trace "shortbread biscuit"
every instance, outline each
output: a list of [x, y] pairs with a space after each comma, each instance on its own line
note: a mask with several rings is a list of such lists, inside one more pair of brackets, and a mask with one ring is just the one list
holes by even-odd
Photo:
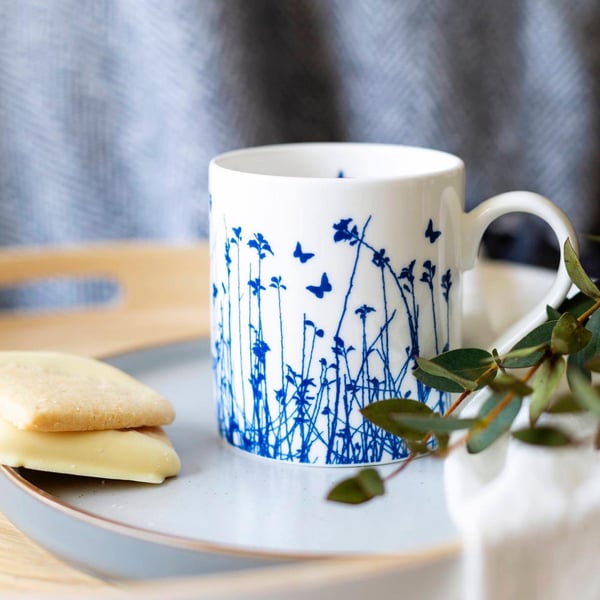
[[174, 409], [167, 399], [137, 380], [111, 365], [89, 358], [63, 353], [28, 351], [0, 351], [0, 417], [18, 429], [43, 432], [85, 431], [130, 428], [165, 425], [172, 422], [175, 416]]
[[177, 475], [180, 469], [180, 460], [163, 430], [159, 427], [122, 430], [76, 432], [39, 432], [19, 430], [0, 418], [0, 463], [14, 467], [25, 467], [37, 470], [110, 479], [116, 479], [158, 484], [163, 482], [165, 478]]

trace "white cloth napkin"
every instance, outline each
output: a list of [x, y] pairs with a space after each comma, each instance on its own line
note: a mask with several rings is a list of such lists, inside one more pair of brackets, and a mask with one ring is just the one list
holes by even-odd
[[[449, 511], [461, 534], [463, 543], [463, 580], [462, 599], [467, 600], [571, 600], [600, 600], [600, 452], [593, 449], [591, 443], [585, 447], [553, 449], [535, 447], [504, 437], [480, 454], [470, 455], [462, 448], [455, 451], [445, 460], [445, 484]], [[590, 433], [594, 423], [573, 416], [561, 419], [560, 426], [580, 436]], [[525, 408], [518, 420], [526, 421]]]

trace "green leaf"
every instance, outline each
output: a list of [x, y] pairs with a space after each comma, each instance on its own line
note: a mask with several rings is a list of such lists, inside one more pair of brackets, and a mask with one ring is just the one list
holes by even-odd
[[[531, 357], [534, 353], [539, 358], [543, 352], [547, 345], [548, 344], [541, 344], [541, 345], [530, 347], [526, 347], [515, 349], [514, 348], [505, 354], [501, 356], [495, 356], [496, 361], [500, 363], [503, 366], [505, 366], [505, 362], [509, 359], [522, 358], [526, 358]], [[512, 367], [512, 363], [507, 366]]]
[[327, 496], [327, 500], [349, 504], [360, 504], [372, 499], [373, 496], [367, 494], [355, 476], [341, 481], [330, 490]]
[[373, 496], [383, 495], [385, 490], [384, 487], [384, 483], [377, 470], [373, 468], [365, 468], [360, 470], [356, 477], [365, 491]]
[[588, 345], [580, 351], [569, 356], [568, 363], [569, 367], [577, 367], [582, 370], [589, 380], [592, 377], [590, 371], [596, 371], [600, 370], [600, 311], [597, 311], [591, 315], [586, 324], [586, 329], [591, 332], [592, 337]]
[[494, 376], [494, 372], [484, 381], [477, 383], [478, 379], [488, 371], [493, 356], [485, 350], [473, 348], [467, 348], [448, 351], [429, 360], [421, 358], [416, 359], [419, 366], [413, 373], [418, 380], [430, 387], [443, 391], [458, 393], [468, 390], [480, 389]]
[[359, 471], [355, 476], [342, 481], [337, 484], [332, 488], [327, 496], [327, 500], [349, 504], [360, 504], [372, 499], [385, 493], [384, 483], [377, 470], [373, 468], [366, 468]]
[[577, 402], [585, 409], [597, 416], [600, 416], [600, 393], [592, 385], [586, 376], [578, 368], [573, 368], [568, 370], [568, 378], [570, 387]]
[[546, 410], [546, 412], [553, 414], [574, 413], [582, 412], [585, 410], [575, 399], [572, 393], [566, 393], [552, 399]]
[[439, 415], [435, 413], [429, 415], [401, 414], [392, 414], [392, 418], [399, 424], [415, 431], [419, 431], [423, 434], [428, 433], [449, 433], [458, 430], [469, 429], [474, 425], [478, 423], [478, 419], [463, 419], [449, 416], [445, 417]]
[[560, 313], [568, 312], [577, 317], [578, 317], [588, 310], [593, 306], [595, 301], [591, 299], [583, 293], [579, 292], [571, 297], [564, 300], [559, 309]]
[[594, 372], [600, 372], [600, 356], [597, 356], [589, 360], [584, 363], [584, 367]]
[[521, 429], [511, 432], [513, 437], [525, 443], [539, 446], [552, 447], [561, 447], [569, 445], [574, 442], [567, 434], [560, 430], [549, 426], [543, 427], [533, 427]]
[[556, 323], [552, 332], [551, 343], [551, 351], [558, 354], [574, 354], [584, 349], [590, 342], [592, 338], [592, 333], [587, 329], [570, 313], [564, 313]]
[[511, 391], [521, 397], [530, 395], [533, 391], [533, 389], [520, 379], [509, 373], [502, 373], [495, 378], [494, 381], [488, 384], [491, 389], [495, 392], [507, 392]]
[[501, 359], [500, 355], [495, 347], [492, 350], [492, 362], [499, 367], [500, 367]]
[[[477, 453], [483, 451], [495, 441], [509, 430], [521, 407], [523, 400], [519, 397], [514, 397], [498, 415], [494, 420], [489, 423], [486, 427], [482, 428], [475, 426], [472, 434], [467, 442], [467, 450], [471, 453]], [[491, 412], [507, 395], [503, 393], [490, 396], [483, 405], [478, 416], [482, 419]]]
[[550, 320], [557, 320], [560, 318], [561, 314], [560, 312], [551, 306], [547, 305], [546, 307], [547, 319]]
[[564, 255], [564, 264], [571, 280], [580, 291], [591, 298], [596, 299], [600, 299], [600, 290], [586, 273], [569, 239], [567, 239], [563, 247]]
[[386, 399], [369, 404], [360, 411], [364, 417], [374, 424], [382, 428], [386, 431], [407, 440], [416, 441], [420, 441], [423, 437], [422, 433], [403, 426], [395, 421], [393, 415], [401, 413], [433, 415], [433, 411], [426, 405], [413, 399]]
[[[473, 390], [477, 387], [475, 380], [467, 379], [451, 371], [432, 360], [430, 360], [420, 357], [416, 359], [419, 367], [419, 374], [417, 378], [424, 382], [421, 373], [428, 377], [433, 377], [436, 381], [440, 381], [442, 386], [446, 386], [450, 385], [458, 391]], [[429, 384], [429, 386], [441, 390], [440, 383], [433, 385]], [[447, 381], [450, 383], [445, 383]]]
[[549, 358], [542, 363], [536, 375], [533, 385], [533, 392], [530, 403], [529, 410], [530, 421], [533, 426], [542, 414], [550, 404], [552, 397], [558, 386], [565, 372], [566, 366], [565, 360], [561, 356]]
[[532, 349], [533, 351], [525, 356], [517, 356], [506, 358], [502, 363], [505, 368], [525, 368], [533, 366], [543, 357], [545, 349], [550, 343], [552, 336], [552, 332], [557, 321], [547, 321], [534, 329], [513, 346], [509, 354], [525, 349]]

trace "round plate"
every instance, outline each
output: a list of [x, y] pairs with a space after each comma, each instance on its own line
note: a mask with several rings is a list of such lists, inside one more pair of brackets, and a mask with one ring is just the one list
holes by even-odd
[[[226, 445], [217, 437], [215, 413], [211, 395], [211, 363], [209, 343], [205, 340], [135, 352], [109, 361], [162, 393], [174, 403], [178, 419], [166, 429], [183, 462], [181, 474], [159, 486], [61, 475], [2, 467], [0, 471], [0, 510], [22, 530], [46, 548], [82, 568], [110, 578], [143, 578], [211, 573], [265, 566], [291, 561], [384, 554], [413, 561], [455, 554], [460, 546], [456, 530], [447, 513], [444, 496], [443, 462], [429, 458], [417, 460], [402, 475], [389, 481], [386, 495], [362, 506], [345, 506], [324, 500], [330, 487], [355, 470], [342, 467], [312, 467], [284, 464], [250, 456]], [[485, 327], [476, 324], [481, 299], [501, 325], [522, 313], [536, 300], [522, 290], [533, 290], [536, 297], [552, 283], [552, 274], [543, 270], [514, 266], [487, 264], [465, 280], [466, 337], [471, 344], [488, 345], [496, 326], [487, 318]], [[395, 466], [380, 467], [383, 475]], [[502, 290], [502, 295], [485, 293], [490, 290]]]

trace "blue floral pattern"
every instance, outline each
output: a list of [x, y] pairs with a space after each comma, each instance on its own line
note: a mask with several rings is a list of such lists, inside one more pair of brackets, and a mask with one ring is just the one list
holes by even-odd
[[[443, 413], [449, 402], [448, 394], [431, 390], [410, 376], [420, 352], [420, 329], [433, 330], [435, 353], [449, 349], [452, 272], [448, 269], [440, 275], [433, 261], [413, 259], [396, 268], [384, 248], [373, 246], [367, 237], [372, 216], [360, 224], [346, 216], [332, 224], [331, 235], [336, 248], [349, 252], [352, 269], [343, 289], [334, 290], [343, 297], [335, 322], [321, 323], [307, 312], [296, 325], [287, 322], [284, 303], [288, 294], [307, 294], [316, 302], [326, 302], [335, 285], [327, 267], [308, 285], [297, 274], [272, 272], [270, 262], [277, 252], [289, 253], [299, 270], [322, 259], [313, 251], [308, 252], [300, 239], [290, 248], [273, 248], [261, 232], [244, 232], [240, 226], [226, 227], [222, 280], [212, 282], [213, 323], [212, 348], [220, 434], [232, 445], [260, 456], [299, 463], [336, 464], [374, 463], [405, 458], [409, 453], [404, 441], [367, 422], [358, 410], [373, 401], [394, 397], [413, 397]], [[374, 269], [381, 286], [366, 298], [356, 299], [355, 279], [359, 269]], [[400, 361], [392, 339], [394, 328], [400, 320], [409, 333]], [[290, 348], [287, 338], [290, 326], [299, 327], [301, 347]], [[431, 218], [423, 235], [434, 245], [443, 232], [433, 229]], [[266, 314], [272, 320], [275, 311], [276, 331], [265, 326]], [[249, 248], [251, 260], [243, 259]]]

